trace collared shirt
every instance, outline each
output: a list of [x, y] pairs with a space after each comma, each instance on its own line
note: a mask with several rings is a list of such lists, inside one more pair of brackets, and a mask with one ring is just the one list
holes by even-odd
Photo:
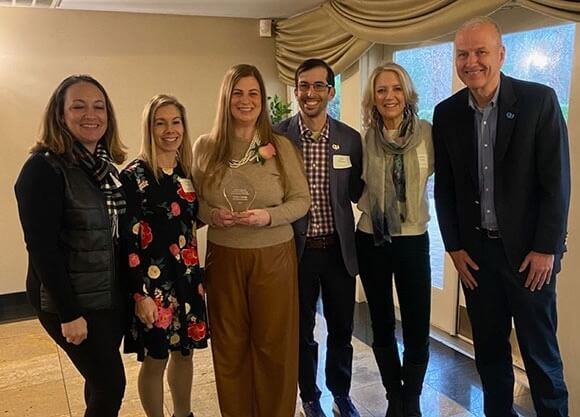
[[298, 119], [301, 136], [301, 143], [305, 167], [306, 175], [309, 185], [311, 197], [310, 219], [307, 232], [307, 237], [323, 236], [333, 234], [335, 230], [333, 214], [330, 199], [330, 178], [328, 166], [329, 138], [329, 125], [328, 118], [319, 136], [315, 140], [312, 132], [304, 123], [300, 114]]
[[480, 198], [481, 222], [481, 227], [490, 230], [499, 230], [496, 214], [494, 196], [494, 151], [496, 139], [498, 112], [498, 108], [497, 104], [500, 88], [499, 84], [490, 102], [483, 108], [479, 108], [475, 99], [469, 93], [469, 106], [474, 109], [474, 122], [477, 135], [478, 165], [478, 171]]

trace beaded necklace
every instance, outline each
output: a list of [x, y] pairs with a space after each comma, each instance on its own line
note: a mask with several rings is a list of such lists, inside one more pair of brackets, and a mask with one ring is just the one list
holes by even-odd
[[258, 150], [260, 146], [260, 140], [256, 132], [252, 139], [243, 157], [238, 160], [232, 159], [228, 161], [229, 168], [235, 169], [240, 167], [244, 165], [253, 160], [259, 161], [259, 157]]

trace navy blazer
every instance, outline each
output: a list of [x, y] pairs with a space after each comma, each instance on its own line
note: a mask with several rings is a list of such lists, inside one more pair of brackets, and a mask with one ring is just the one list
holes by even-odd
[[[364, 183], [361, 178], [362, 170], [362, 141], [359, 133], [347, 125], [328, 116], [329, 120], [329, 138], [328, 161], [330, 184], [330, 197], [334, 218], [334, 225], [340, 241], [341, 251], [345, 266], [350, 275], [355, 276], [358, 272], [358, 266], [354, 236], [355, 228], [351, 202], [356, 203], [362, 194]], [[301, 134], [298, 119], [300, 115], [296, 115], [281, 122], [274, 127], [275, 131], [289, 138], [301, 149]], [[309, 213], [293, 223], [298, 259], [300, 260], [304, 250], [309, 219]], [[352, 167], [344, 169], [333, 169], [333, 155], [349, 155]]]
[[[502, 74], [498, 103], [498, 116], [494, 160], [495, 204], [497, 219], [508, 260], [516, 272], [530, 250], [555, 255], [554, 271], [559, 272], [561, 254], [565, 251], [565, 244], [570, 196], [570, 167], [567, 129], [554, 90], [544, 85], [518, 80]], [[477, 263], [481, 253], [481, 217], [479, 201], [480, 197], [477, 162], [477, 136], [474, 125], [474, 111], [468, 105], [468, 90], [465, 88], [436, 106], [433, 121], [433, 135], [435, 154], [435, 196], [438, 219], [447, 252], [464, 248]]]

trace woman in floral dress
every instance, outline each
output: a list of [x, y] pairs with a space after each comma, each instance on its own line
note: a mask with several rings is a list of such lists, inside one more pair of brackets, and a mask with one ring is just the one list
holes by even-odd
[[191, 416], [191, 394], [193, 370], [192, 349], [207, 347], [206, 314], [195, 235], [198, 204], [191, 180], [192, 151], [188, 134], [184, 107], [174, 97], [159, 95], [152, 98], [144, 110], [144, 134], [140, 156], [122, 172], [121, 179], [127, 194], [127, 224], [125, 228], [130, 282], [134, 308], [128, 335], [125, 339], [125, 352], [137, 352], [139, 361], [143, 362], [139, 373], [138, 386], [142, 405], [148, 417], [163, 417], [163, 375], [167, 366], [167, 377], [172, 396], [175, 417]]

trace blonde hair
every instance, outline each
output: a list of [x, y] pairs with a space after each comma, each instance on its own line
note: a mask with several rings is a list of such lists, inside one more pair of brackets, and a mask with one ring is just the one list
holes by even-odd
[[126, 157], [125, 146], [120, 139], [114, 110], [110, 100], [103, 86], [91, 76], [87, 75], [71, 75], [63, 80], [58, 86], [52, 94], [44, 112], [41, 130], [39, 138], [30, 150], [31, 153], [49, 151], [58, 155], [63, 155], [70, 159], [74, 159], [72, 152], [73, 143], [76, 139], [65, 124], [64, 117], [64, 113], [66, 93], [71, 86], [83, 82], [91, 84], [98, 88], [105, 98], [105, 102], [107, 113], [107, 128], [104, 135], [100, 140], [104, 140], [104, 145], [114, 163], [119, 164], [125, 161]]
[[414, 116], [418, 113], [418, 95], [408, 72], [400, 65], [393, 62], [387, 62], [376, 67], [371, 74], [367, 83], [364, 93], [362, 104], [362, 115], [363, 129], [368, 129], [372, 124], [378, 111], [375, 105], [374, 99], [376, 78], [382, 73], [388, 71], [392, 72], [398, 75], [404, 95], [406, 104]]
[[159, 108], [170, 105], [174, 106], [179, 110], [183, 128], [182, 142], [177, 152], [177, 161], [181, 169], [187, 178], [192, 178], [192, 168], [193, 156], [191, 140], [190, 141], [185, 107], [175, 97], [163, 94], [162, 93], [151, 98], [144, 108], [142, 120], [143, 122], [143, 132], [142, 143], [139, 158], [145, 162], [151, 170], [158, 181], [161, 174], [157, 162], [157, 153], [153, 133], [156, 113]]
[[219, 93], [217, 111], [212, 130], [205, 138], [207, 142], [201, 151], [194, 156], [196, 165], [203, 176], [203, 185], [217, 182], [222, 179], [228, 165], [231, 150], [230, 145], [230, 139], [234, 137], [234, 121], [230, 106], [233, 89], [242, 78], [249, 77], [255, 78], [259, 85], [261, 97], [261, 111], [256, 123], [256, 130], [262, 146], [271, 143], [278, 149], [278, 139], [274, 134], [268, 112], [267, 96], [263, 79], [257, 67], [247, 64], [238, 64], [230, 68], [224, 76]]

